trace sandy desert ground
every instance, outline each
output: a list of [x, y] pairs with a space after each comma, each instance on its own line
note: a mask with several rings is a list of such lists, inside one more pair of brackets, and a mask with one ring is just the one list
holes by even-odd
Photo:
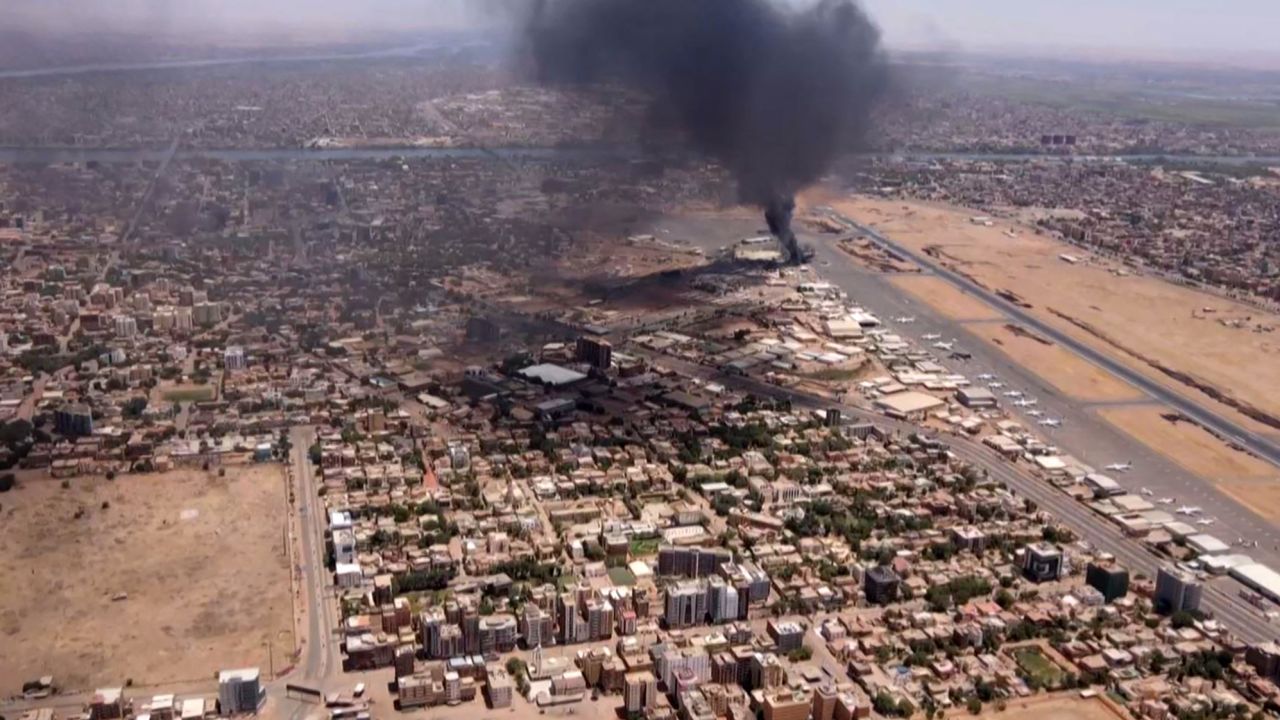
[[1001, 317], [1000, 313], [982, 300], [959, 290], [942, 279], [931, 275], [899, 275], [889, 279], [892, 284], [929, 305], [945, 317], [956, 320], [989, 320]]
[[1048, 344], [1010, 329], [1007, 325], [999, 323], [969, 324], [968, 329], [985, 342], [992, 345], [1015, 362], [1031, 370], [1048, 383], [1069, 397], [1088, 402], [1117, 402], [1143, 399], [1140, 391], [1071, 352], [1056, 344]]
[[[1280, 331], [1262, 332], [1225, 326], [1218, 319], [1249, 319], [1250, 326], [1280, 327], [1280, 317], [1203, 292], [1181, 287], [1155, 277], [1117, 275], [1116, 263], [1094, 259], [1084, 250], [1034, 233], [1033, 228], [998, 220], [992, 228], [969, 222], [975, 212], [950, 206], [859, 197], [843, 198], [820, 198], [846, 214], [872, 226], [914, 250], [930, 253], [991, 289], [1012, 291], [1032, 305], [1030, 312], [1138, 368], [1150, 376], [1202, 402], [1207, 396], [1174, 380], [1134, 355], [1141, 355], [1214, 386], [1233, 397], [1280, 417]], [[1063, 252], [1090, 259], [1074, 266], [1058, 258]], [[1250, 426], [1276, 435], [1278, 430], [1245, 419]], [[1244, 417], [1219, 404], [1217, 408], [1236, 419]], [[1121, 350], [1096, 336], [1101, 333], [1127, 350]], [[1093, 334], [1065, 317], [1092, 327]]]
[[[1059, 693], [1052, 695], [1039, 695], [1029, 699], [1008, 701], [1006, 709], [1002, 711], [997, 711], [990, 707], [978, 717], [997, 717], [1003, 720], [1126, 720], [1129, 716], [1119, 709], [1099, 698], [1084, 699], [1073, 693]], [[949, 717], [971, 717], [962, 707], [949, 712]]]
[[0, 634], [6, 647], [0, 654], [0, 696], [17, 692], [24, 680], [52, 673], [60, 687], [70, 691], [117, 684], [153, 685], [209, 677], [219, 669], [248, 666], [269, 667], [268, 642], [270, 638], [277, 669], [286, 664], [293, 647], [291, 590], [284, 536], [286, 508], [283, 468], [278, 465], [229, 465], [223, 478], [216, 471], [180, 470], [166, 473], [70, 479], [68, 489], [55, 479], [30, 480], [0, 498], [0, 573], [5, 589], [0, 595]]

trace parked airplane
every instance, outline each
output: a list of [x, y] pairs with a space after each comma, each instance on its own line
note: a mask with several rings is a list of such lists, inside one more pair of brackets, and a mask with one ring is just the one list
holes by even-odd
[[1153, 492], [1149, 489], [1144, 486], [1141, 490], [1141, 494], [1148, 497], [1152, 496]]
[[1021, 398], [1023, 394], [1021, 391], [1015, 390], [1010, 390], [1003, 393], [1005, 397], [1016, 398]]
[[1056, 428], [1061, 426], [1063, 421], [1060, 419], [1045, 418], [1038, 423], [1043, 426], [1051, 427]]
[[1194, 515], [1200, 513], [1202, 509], [1198, 506], [1184, 506], [1177, 507], [1177, 513], [1184, 515]]
[[1174, 503], [1175, 499], [1171, 497], [1165, 497], [1158, 500], [1159, 504], [1169, 505]]
[[1105, 466], [1105, 469], [1112, 471], [1125, 472], [1132, 468], [1132, 461], [1127, 461], [1122, 463], [1120, 462], [1109, 464]]
[[1023, 408], [1035, 406], [1038, 402], [1033, 398], [1024, 398], [1017, 399], [1013, 404], [1014, 406]]
[[994, 380], [996, 376], [990, 373], [983, 373], [976, 376], [976, 379], [980, 381], [987, 381]]
[[895, 318], [896, 322], [905, 324], [914, 323], [916, 319], [915, 316], [902, 316]]
[[939, 341], [933, 343], [932, 347], [943, 350], [949, 351], [953, 349], [954, 345], [954, 341], [950, 342], [945, 342]]
[[1042, 417], [1044, 413], [1038, 410], [1031, 410], [1026, 413], [1029, 417], [1037, 418]]
[[988, 387], [992, 389], [999, 389], [1004, 387], [1004, 383], [996, 381], [988, 383]]
[[1212, 525], [1216, 520], [1213, 518], [1203, 518], [1196, 521], [1196, 525], [1207, 526]]
[[921, 336], [923, 340], [929, 341], [933, 340], [937, 340], [941, 338], [941, 335], [937, 333], [926, 333]]

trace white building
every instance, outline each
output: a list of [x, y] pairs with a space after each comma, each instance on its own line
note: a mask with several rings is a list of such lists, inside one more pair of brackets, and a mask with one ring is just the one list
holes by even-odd
[[256, 713], [265, 699], [265, 691], [261, 685], [259, 668], [247, 668], [219, 672], [219, 698], [221, 715], [230, 715], [244, 713]]
[[137, 322], [133, 317], [121, 315], [114, 318], [115, 333], [116, 337], [123, 338], [132, 338], [136, 336], [137, 332]]
[[247, 363], [244, 349], [240, 346], [228, 346], [224, 352], [224, 368], [228, 371], [236, 371], [245, 369]]

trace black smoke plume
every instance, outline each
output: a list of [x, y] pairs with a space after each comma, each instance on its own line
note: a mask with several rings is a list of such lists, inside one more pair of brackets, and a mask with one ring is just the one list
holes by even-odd
[[860, 148], [868, 131], [872, 108], [886, 86], [887, 66], [879, 43], [879, 32], [853, 0], [821, 0], [803, 10], [786, 9], [768, 0], [541, 0], [528, 25], [528, 39], [539, 80], [546, 84], [588, 85], [603, 82], [619, 82], [642, 91], [652, 99], [652, 115], [674, 118], [695, 147], [724, 165], [736, 179], [741, 201], [764, 208], [769, 226], [797, 263], [802, 259], [790, 226], [795, 193], [823, 176], [839, 154]]

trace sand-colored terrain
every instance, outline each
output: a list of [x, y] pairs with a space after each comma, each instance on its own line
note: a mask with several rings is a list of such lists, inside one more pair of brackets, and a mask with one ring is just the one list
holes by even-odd
[[271, 638], [277, 670], [286, 664], [293, 648], [291, 586], [283, 535], [287, 515], [283, 471], [279, 465], [231, 465], [223, 477], [197, 470], [104, 478], [74, 478], [65, 490], [57, 479], [30, 480], [0, 498], [0, 579], [0, 632], [5, 648], [0, 654], [0, 696], [19, 691], [23, 680], [51, 673], [63, 689], [80, 690], [132, 681], [141, 686], [211, 677], [219, 669], [248, 666], [269, 667], [267, 642]]
[[899, 275], [889, 279], [892, 284], [924, 302], [946, 318], [957, 320], [989, 320], [1001, 318], [1000, 312], [979, 298], [962, 291], [938, 277], [929, 275]]
[[[1035, 233], [1034, 228], [997, 220], [992, 228], [971, 222], [973, 210], [918, 202], [861, 198], [819, 197], [839, 211], [876, 228], [913, 250], [928, 253], [994, 291], [1011, 291], [1031, 305], [1030, 312], [1142, 370], [1145, 374], [1203, 403], [1208, 397], [1134, 357], [1135, 353], [1193, 377], [1230, 396], [1280, 418], [1280, 332], [1261, 332], [1225, 326], [1219, 318], [1249, 319], [1250, 326], [1280, 327], [1280, 316], [1151, 277], [1118, 275], [1116, 264], [1092, 259], [1088, 252]], [[1058, 258], [1064, 252], [1089, 260], [1073, 265]], [[1247, 426], [1275, 434], [1278, 430], [1250, 421]], [[1212, 404], [1234, 419], [1243, 417], [1219, 403]], [[1064, 316], [1088, 325], [1091, 331], [1070, 322]], [[1096, 337], [1103, 334], [1126, 351]]]
[[1103, 409], [1098, 412], [1106, 421], [1197, 475], [1213, 481], [1251, 479], [1256, 480], [1273, 479], [1280, 480], [1280, 472], [1268, 463], [1245, 452], [1234, 449], [1200, 426], [1188, 421], [1173, 421], [1164, 417], [1170, 411], [1155, 407], [1116, 407]]
[[970, 331], [1020, 365], [1027, 368], [1068, 397], [1087, 402], [1109, 402], [1139, 400], [1145, 397], [1139, 390], [1056, 344], [1047, 344], [1027, 335], [1017, 333], [1001, 322], [968, 325]]
[[1263, 518], [1280, 525], [1280, 483], [1273, 479], [1244, 479], [1240, 480], [1217, 482], [1216, 486], [1225, 493]]
[[[1114, 703], [1100, 697], [1085, 699], [1074, 693], [1056, 693], [1051, 695], [1041, 694], [1025, 699], [1010, 700], [1003, 711], [996, 710], [993, 702], [979, 717], [997, 717], [1003, 720], [1127, 720], [1130, 716]], [[951, 717], [971, 717], [963, 707], [952, 710], [947, 714]]]

